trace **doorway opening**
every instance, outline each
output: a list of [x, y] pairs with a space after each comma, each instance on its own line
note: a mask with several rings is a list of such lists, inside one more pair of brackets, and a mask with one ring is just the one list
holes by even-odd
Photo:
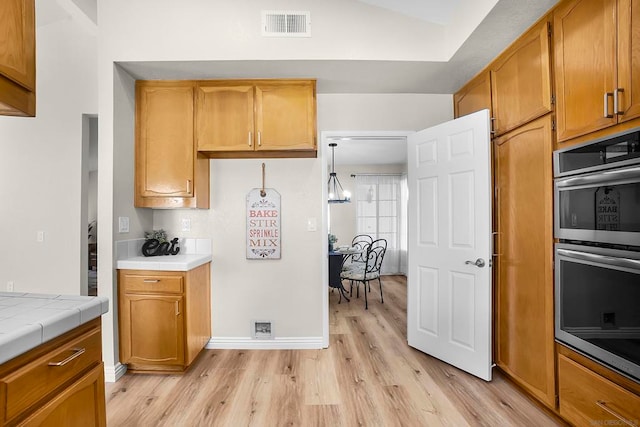
[[[385, 256], [387, 274], [395, 274], [402, 273], [402, 265], [406, 266], [406, 244], [407, 240], [406, 209], [402, 208], [403, 178], [406, 182], [407, 160], [407, 135], [414, 133], [407, 131], [326, 131], [321, 133], [322, 151], [326, 171], [325, 184], [332, 166], [332, 158], [329, 143], [337, 143], [333, 158], [336, 173], [344, 189], [351, 193], [351, 203], [327, 203], [323, 221], [324, 232], [332, 234], [337, 238], [336, 247], [350, 246], [353, 238], [359, 234], [368, 234], [375, 238], [393, 239], [393, 255]], [[324, 307], [325, 319], [325, 340], [328, 344], [329, 324], [329, 300], [327, 296]], [[324, 188], [324, 196], [327, 201], [328, 189]], [[359, 307], [358, 301], [353, 301], [349, 303]], [[406, 190], [403, 195], [406, 201]], [[328, 263], [324, 269], [328, 271]]]
[[97, 212], [98, 190], [98, 116], [93, 114], [82, 114], [82, 155], [81, 224], [82, 231], [81, 236], [81, 295], [97, 296], [97, 271], [98, 267], [97, 250]]

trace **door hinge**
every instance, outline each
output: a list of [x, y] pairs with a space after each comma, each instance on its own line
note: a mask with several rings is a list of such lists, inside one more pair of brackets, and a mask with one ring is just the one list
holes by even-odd
[[551, 22], [547, 22], [548, 34], [549, 37], [553, 36], [552, 35], [552, 26]]
[[497, 199], [498, 197], [498, 186], [495, 186], [494, 189], [494, 199]]
[[556, 97], [553, 93], [551, 96], [551, 105], [555, 105], [556, 101]]
[[557, 130], [556, 129], [556, 124], [555, 120], [552, 120], [551, 129], [553, 131]]

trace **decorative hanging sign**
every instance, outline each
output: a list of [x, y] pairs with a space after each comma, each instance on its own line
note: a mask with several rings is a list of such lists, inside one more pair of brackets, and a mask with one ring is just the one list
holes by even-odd
[[606, 186], [598, 188], [595, 194], [596, 224], [596, 230], [620, 231], [620, 196], [619, 191]]
[[280, 215], [281, 199], [280, 195], [275, 189], [265, 189], [265, 163], [262, 163], [262, 187], [259, 189], [255, 188], [247, 194], [246, 221], [247, 230], [246, 237], [247, 259], [280, 259], [281, 255], [280, 234]]
[[246, 237], [247, 259], [280, 259], [281, 255], [280, 235], [281, 207], [280, 203], [281, 197], [279, 193], [273, 189], [260, 189], [256, 188], [251, 190], [247, 196], [246, 219], [246, 224], [247, 228]]

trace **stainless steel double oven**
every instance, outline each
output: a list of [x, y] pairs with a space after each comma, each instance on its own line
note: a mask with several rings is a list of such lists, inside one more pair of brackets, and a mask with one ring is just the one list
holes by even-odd
[[555, 335], [557, 340], [639, 382], [640, 378], [640, 129], [631, 131], [554, 152], [554, 187], [555, 192], [554, 233], [559, 242], [555, 248]]

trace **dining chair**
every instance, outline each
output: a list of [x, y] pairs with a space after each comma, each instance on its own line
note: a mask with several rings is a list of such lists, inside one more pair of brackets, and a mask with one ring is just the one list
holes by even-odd
[[342, 269], [344, 271], [352, 269], [363, 269], [366, 261], [366, 250], [368, 246], [372, 243], [373, 239], [370, 235], [362, 234], [355, 236], [352, 240], [351, 245], [351, 249], [355, 251], [355, 253], [349, 255], [344, 259]]
[[367, 248], [365, 258], [366, 256], [365, 266], [363, 270], [356, 269], [344, 271], [341, 274], [341, 279], [349, 280], [352, 288], [355, 281], [356, 285], [356, 297], [359, 297], [359, 284], [363, 283], [364, 287], [365, 301], [365, 309], [368, 309], [367, 284], [371, 289], [369, 282], [378, 279], [381, 299], [381, 303], [384, 303], [383, 297], [382, 284], [380, 278], [381, 265], [386, 251], [386, 246], [380, 244], [375, 247], [372, 242]]

